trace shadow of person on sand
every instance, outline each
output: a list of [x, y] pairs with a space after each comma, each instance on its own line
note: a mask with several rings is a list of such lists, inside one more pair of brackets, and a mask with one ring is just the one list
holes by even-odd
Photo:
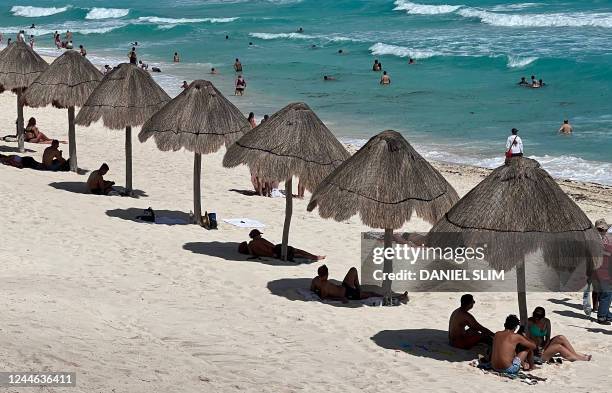
[[561, 299], [557, 299], [551, 298], [547, 300], [550, 302], [559, 305], [563, 305], [567, 307], [582, 311], [584, 307], [580, 304], [572, 303], [568, 301], [572, 299], [566, 297], [566, 298]]
[[612, 335], [612, 330], [607, 329], [603, 328], [596, 328], [584, 327], [573, 325], [568, 325], [574, 327], [584, 329], [589, 332], [592, 333], [600, 333], [606, 335]]
[[463, 362], [477, 359], [479, 352], [483, 354], [486, 352], [486, 347], [482, 344], [477, 346], [471, 350], [465, 350], [452, 347], [448, 344], [448, 332], [443, 330], [422, 328], [424, 329], [384, 330], [379, 332], [372, 336], [371, 340], [382, 348], [405, 352], [413, 356], [430, 358], [431, 359], [452, 362]]
[[[86, 182], [82, 181], [80, 182], [71, 182], [68, 181], [64, 182], [53, 182], [48, 185], [53, 188], [74, 193], [85, 194], [95, 196], [99, 195], [89, 194], [87, 191], [86, 186]], [[132, 198], [148, 197], [145, 191], [138, 190], [133, 190]], [[118, 186], [113, 186], [113, 188], [117, 190], [117, 192], [121, 193], [125, 192], [125, 188]]]
[[301, 259], [296, 262], [284, 261], [272, 258], [247, 257], [247, 256], [238, 252], [239, 243], [235, 242], [220, 242], [214, 241], [212, 242], [191, 242], [183, 244], [183, 249], [199, 254], [221, 258], [229, 261], [250, 262], [276, 266], [296, 266], [300, 264]]
[[[159, 220], [161, 221], [154, 223], [160, 225], [190, 225], [191, 221], [190, 215], [182, 211], [166, 210], [154, 210], [156, 221]], [[137, 219], [137, 217], [145, 215], [144, 209], [140, 208], [135, 208], [119, 209], [115, 209], [107, 210], [106, 213], [109, 217], [113, 217], [144, 224], [153, 224], [153, 223]], [[165, 218], [169, 220], [166, 221], [162, 220]]]
[[255, 191], [251, 190], [231, 189], [229, 189], [229, 191], [238, 193], [242, 195], [249, 196], [256, 196], [258, 195]]
[[[283, 297], [289, 300], [294, 301], [310, 302], [315, 300], [305, 298], [298, 290], [310, 291], [312, 277], [310, 278], [288, 278], [275, 280], [268, 282], [267, 287], [271, 293], [277, 296]], [[367, 300], [362, 301], [349, 301], [349, 303], [343, 303], [340, 301], [324, 301], [318, 300], [319, 303], [336, 307], [353, 308], [357, 308], [365, 306], [372, 306], [367, 303]], [[361, 286], [362, 290], [376, 292], [376, 289], [381, 290], [377, 287], [367, 286]], [[341, 285], [341, 282], [333, 279], [329, 279], [330, 282], [336, 285]], [[380, 303], [375, 303], [371, 305], [377, 305]]]
[[588, 316], [587, 316], [583, 313], [579, 313], [574, 311], [568, 310], [553, 310], [552, 312], [559, 315], [567, 317], [572, 318], [587, 320], [592, 320], [594, 319]]
[[[21, 154], [18, 147], [10, 146], [0, 145], [0, 152], [10, 152], [19, 153]], [[25, 152], [28, 153], [32, 153], [37, 151], [31, 149], [25, 148]]]

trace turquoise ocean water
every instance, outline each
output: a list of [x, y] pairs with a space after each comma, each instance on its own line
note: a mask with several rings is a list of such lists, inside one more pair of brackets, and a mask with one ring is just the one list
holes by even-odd
[[[0, 30], [7, 36], [34, 23], [36, 28], [26, 32], [36, 35], [36, 49], [45, 54], [56, 54], [51, 33], [73, 30], [75, 45], [84, 44], [92, 61], [100, 65], [125, 61], [131, 42], [138, 41], [139, 58], [164, 70], [154, 78], [172, 95], [178, 94], [180, 81], [198, 78], [210, 79], [230, 97], [234, 75], [232, 65], [235, 57], [241, 58], [248, 87], [246, 96], [232, 99], [244, 112], [254, 111], [259, 119], [292, 101], [304, 101], [313, 108], [340, 139], [358, 144], [385, 128], [399, 130], [427, 158], [493, 167], [502, 163], [505, 140], [512, 126], [520, 129], [527, 155], [537, 159], [555, 176], [612, 184], [612, 0], [594, 0], [533, 2], [478, 0], [453, 1], [355, 0], [195, 0], [155, 1], [147, 0], [13, 1], [1, 0], [0, 5]], [[379, 59], [393, 80], [390, 88], [378, 85], [379, 74], [371, 71], [372, 60]], [[541, 90], [516, 87], [521, 76], [543, 78], [548, 85]], [[568, 117], [576, 129], [572, 136], [561, 136], [556, 133], [563, 119]], [[171, 62], [174, 51], [180, 52], [181, 64]], [[337, 81], [323, 82], [323, 75], [333, 75]], [[208, 75], [211, 66], [220, 70], [220, 75]], [[416, 59], [417, 65], [407, 65], [408, 56]]]

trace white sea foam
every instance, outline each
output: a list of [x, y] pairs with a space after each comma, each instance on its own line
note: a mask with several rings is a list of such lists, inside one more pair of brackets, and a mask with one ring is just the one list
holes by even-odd
[[414, 2], [403, 0], [396, 0], [394, 10], [401, 11], [405, 11], [409, 14], [414, 14], [431, 15], [451, 13], [457, 10], [463, 6], [461, 5], [434, 5], [414, 3]]
[[[36, 29], [28, 30], [27, 35], [31, 34], [35, 36], [40, 36], [54, 33], [56, 31], [64, 31], [69, 30], [74, 33], [85, 34], [102, 34], [127, 26], [130, 21], [111, 20], [106, 21], [69, 21], [58, 24], [37, 24]], [[5, 33], [16, 33], [24, 28], [21, 26], [13, 26], [11, 27], [2, 27], [0, 30]]]
[[538, 59], [537, 57], [525, 57], [509, 55], [508, 57], [507, 66], [509, 68], [522, 68], [532, 63]]
[[140, 22], [158, 24], [170, 24], [177, 25], [175, 24], [198, 23], [208, 22], [211, 23], [227, 23], [232, 22], [240, 18], [237, 17], [221, 18], [168, 18], [148, 16], [146, 17], [139, 17], [138, 20]]
[[72, 6], [67, 5], [63, 7], [44, 7], [22, 6], [13, 6], [10, 10], [12, 14], [16, 16], [29, 17], [41, 17], [48, 16], [64, 12], [68, 10]]
[[413, 49], [406, 47], [394, 45], [386, 44], [380, 42], [373, 45], [369, 48], [370, 52], [374, 55], [392, 55], [400, 57], [410, 57], [418, 59], [423, 59], [441, 55], [441, 53], [426, 49]]
[[522, 10], [527, 8], [531, 8], [543, 4], [533, 3], [518, 3], [516, 4], [512, 4], [498, 5], [491, 8], [492, 11], [517, 11]]
[[85, 17], [85, 19], [96, 20], [100, 19], [119, 18], [127, 16], [130, 10], [128, 9], [106, 8], [92, 8]]
[[612, 13], [571, 13], [531, 14], [511, 14], [492, 12], [480, 9], [472, 8], [462, 8], [456, 11], [460, 15], [467, 18], [478, 18], [483, 23], [495, 26], [508, 27], [597, 27], [612, 28]]
[[300, 33], [249, 33], [249, 36], [265, 40], [286, 39], [312, 39], [317, 38], [316, 36], [308, 35]]

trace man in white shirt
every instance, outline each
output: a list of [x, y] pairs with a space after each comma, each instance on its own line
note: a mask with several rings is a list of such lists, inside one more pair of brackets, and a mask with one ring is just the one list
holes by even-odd
[[521, 139], [518, 135], [518, 131], [515, 127], [512, 130], [512, 135], [508, 137], [506, 145], [506, 151], [511, 149], [512, 157], [523, 156], [523, 144]]

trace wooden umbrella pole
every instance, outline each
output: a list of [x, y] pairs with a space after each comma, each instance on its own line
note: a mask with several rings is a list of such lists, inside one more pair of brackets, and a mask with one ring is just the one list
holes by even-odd
[[75, 116], [75, 110], [74, 106], [68, 107], [68, 130], [69, 148], [70, 170], [76, 173], [78, 169], [77, 160], [76, 138], [75, 131], [75, 122], [74, 124]]
[[524, 258], [516, 265], [517, 287], [518, 300], [519, 306], [519, 310], [521, 325], [525, 326], [527, 322], [528, 317], [526, 299], [526, 275], [525, 270]]
[[292, 178], [290, 178], [285, 182], [286, 206], [285, 219], [284, 223], [282, 241], [281, 256], [283, 261], [287, 261], [287, 253], [289, 230], [291, 221], [292, 211]]
[[25, 146], [24, 123], [23, 109], [22, 100], [22, 89], [17, 89], [17, 128], [18, 148], [21, 153], [25, 152]]
[[132, 196], [132, 143], [131, 130], [132, 132], [131, 126], [127, 126], [126, 129], [125, 150], [126, 156], [126, 191], [128, 195]]
[[[384, 297], [383, 304], [386, 305], [392, 305], [392, 281], [388, 277], [386, 274], [383, 283], [383, 293]], [[393, 248], [393, 229], [385, 229], [384, 236], [384, 249]], [[389, 259], [385, 258], [384, 263], [383, 270], [383, 274], [393, 273], [393, 259]]]
[[194, 182], [193, 186], [194, 198], [194, 217], [195, 223], [199, 225], [203, 225], [201, 210], [201, 153], [194, 153]]

